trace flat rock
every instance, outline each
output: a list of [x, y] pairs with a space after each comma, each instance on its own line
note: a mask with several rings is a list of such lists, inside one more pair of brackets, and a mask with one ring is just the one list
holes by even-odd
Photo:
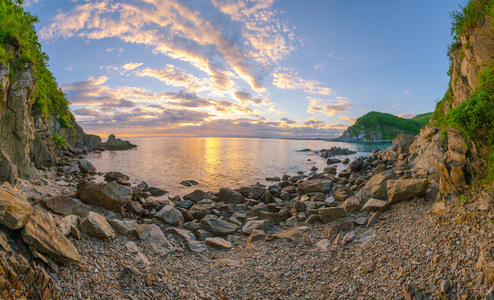
[[320, 208], [318, 211], [321, 218], [324, 223], [328, 223], [337, 220], [337, 219], [346, 217], [346, 213], [343, 207], [328, 207], [326, 208]]
[[242, 228], [242, 233], [249, 235], [255, 230], [263, 230], [263, 231], [267, 230], [269, 223], [268, 221], [264, 220], [251, 220], [253, 221], [248, 221]]
[[89, 236], [104, 239], [109, 239], [115, 237], [114, 231], [108, 223], [103, 216], [95, 212], [90, 212], [88, 216], [83, 220], [81, 221], [80, 228], [81, 231]]
[[309, 238], [305, 233], [304, 235], [304, 231], [308, 230], [308, 227], [295, 227], [290, 229], [278, 232], [272, 235], [267, 236], [266, 240], [283, 239], [289, 240], [295, 243], [300, 243], [304, 242], [306, 244], [311, 244], [311, 242]]
[[359, 211], [360, 206], [360, 202], [357, 198], [353, 197], [348, 197], [344, 202], [342, 206], [346, 212], [347, 213], [354, 213]]
[[221, 238], [217, 237], [207, 237], [205, 241], [206, 245], [207, 245], [214, 248], [223, 249], [229, 249], [233, 248], [233, 244]]
[[15, 230], [23, 227], [30, 219], [33, 211], [31, 205], [27, 202], [26, 197], [22, 192], [12, 187], [7, 181], [0, 186], [0, 224], [2, 224], [13, 230]]
[[359, 200], [363, 203], [367, 201], [368, 199], [372, 198], [379, 199], [383, 199], [381, 200], [387, 199], [387, 181], [396, 177], [392, 170], [388, 170], [375, 175], [371, 179], [366, 182], [364, 186], [360, 189], [359, 194]]
[[71, 232], [71, 228], [73, 227], [77, 227], [79, 223], [79, 217], [75, 215], [68, 215], [70, 216], [66, 216], [63, 218], [62, 219], [58, 225], [58, 227], [61, 232], [64, 236], [68, 236]]
[[78, 159], [77, 162], [78, 165], [81, 172], [81, 173], [88, 174], [92, 174], [96, 173], [96, 168], [88, 161], [84, 159]]
[[67, 239], [60, 231], [56, 225], [51, 214], [39, 206], [33, 206], [33, 214], [28, 223], [22, 228], [21, 233], [23, 241], [36, 249], [40, 252], [49, 256], [61, 263], [71, 262], [72, 263], [80, 263], [81, 258], [78, 252], [70, 240]]
[[389, 207], [389, 203], [386, 201], [370, 198], [364, 205], [361, 210], [362, 212], [366, 211], [367, 212], [381, 212], [385, 211]]
[[201, 222], [201, 223], [205, 230], [206, 230], [216, 235], [226, 235], [234, 233], [238, 228], [238, 225], [235, 224], [227, 221], [215, 219], [208, 219], [204, 220], [204, 218]]
[[137, 235], [137, 229], [139, 225], [136, 220], [125, 220], [111, 219], [107, 219], [107, 221], [115, 231], [121, 235], [125, 236], [130, 235]]
[[223, 202], [227, 204], [240, 204], [244, 202], [245, 198], [242, 194], [229, 188], [221, 188], [218, 194], [218, 201]]
[[41, 202], [42, 205], [47, 209], [57, 214], [64, 216], [73, 215], [75, 214], [84, 217], [88, 215], [90, 208], [79, 200], [63, 195], [52, 197], [48, 199]]
[[173, 246], [165, 236], [161, 230], [158, 226], [154, 224], [150, 224], [150, 229], [149, 236], [147, 240], [151, 248], [154, 255], [161, 257], [165, 257], [171, 254], [175, 253], [175, 249]]
[[330, 192], [333, 185], [332, 181], [328, 179], [315, 179], [313, 180], [309, 180], [302, 182], [298, 184], [297, 190], [300, 195], [306, 194], [312, 192], [328, 193]]
[[184, 196], [183, 199], [184, 200], [188, 200], [192, 201], [196, 203], [202, 200], [207, 199], [212, 199], [213, 195], [212, 195], [201, 190], [195, 190], [195, 191], [191, 193]]

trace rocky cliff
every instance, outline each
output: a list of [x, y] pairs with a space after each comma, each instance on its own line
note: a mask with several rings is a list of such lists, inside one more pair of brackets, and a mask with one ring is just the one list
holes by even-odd
[[424, 126], [423, 120], [428, 121], [432, 113], [419, 115], [412, 119], [405, 119], [391, 114], [372, 111], [357, 119], [354, 125], [350, 126], [336, 141], [352, 142], [363, 141], [367, 142], [386, 141], [390, 141], [400, 134], [417, 135], [422, 127]]
[[447, 207], [462, 202], [475, 200], [488, 201], [493, 198], [489, 191], [478, 193], [492, 184], [492, 140], [488, 135], [493, 130], [492, 115], [494, 104], [492, 97], [494, 85], [492, 68], [494, 61], [494, 25], [492, 15], [493, 1], [470, 1], [463, 11], [456, 14], [452, 30], [455, 37], [450, 50], [451, 67], [449, 72], [451, 76], [450, 86], [443, 100], [438, 103], [430, 123], [423, 129], [410, 147], [411, 154], [409, 161], [416, 173], [427, 175], [438, 174], [439, 192], [436, 205], [436, 211], [445, 211]]

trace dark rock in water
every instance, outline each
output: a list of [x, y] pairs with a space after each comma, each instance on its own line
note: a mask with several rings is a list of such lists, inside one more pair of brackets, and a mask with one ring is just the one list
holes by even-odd
[[341, 161], [340, 159], [334, 158], [328, 158], [327, 162], [326, 162], [328, 165], [333, 164], [340, 163]]
[[107, 182], [118, 181], [120, 181], [125, 182], [129, 180], [129, 177], [126, 175], [120, 172], [114, 172], [112, 171], [105, 174], [104, 177]]
[[268, 181], [279, 181], [277, 182], [281, 181], [281, 178], [279, 177], [266, 177], [265, 180]]
[[145, 182], [144, 181], [140, 182], [137, 186], [138, 188], [143, 189], [148, 187], [148, 184]]
[[346, 148], [337, 147], [333, 147], [329, 149], [323, 149], [320, 151], [322, 159], [323, 158], [327, 158], [340, 155], [347, 155], [354, 154], [357, 152]]
[[84, 159], [78, 159], [77, 161], [80, 171], [85, 174], [93, 174], [96, 172], [96, 168], [88, 161]]
[[194, 185], [198, 185], [199, 183], [197, 181], [191, 180], [188, 180], [180, 182], [181, 185], [187, 186], [189, 187]]
[[184, 196], [183, 199], [185, 200], [189, 200], [194, 202], [197, 203], [202, 200], [207, 199], [212, 199], [213, 195], [212, 195], [201, 190], [195, 190], [195, 191], [191, 193]]
[[102, 143], [102, 145], [105, 149], [110, 150], [127, 150], [137, 148], [137, 146], [133, 144], [128, 141], [119, 139], [116, 138], [115, 135], [111, 134], [106, 142]]
[[144, 189], [143, 188], [143, 192], [149, 192], [151, 196], [157, 197], [160, 196], [164, 195], [169, 192], [162, 189], [155, 187], [148, 187]]
[[297, 150], [297, 152], [309, 152], [313, 150], [310, 149], [304, 149], [300, 150]]

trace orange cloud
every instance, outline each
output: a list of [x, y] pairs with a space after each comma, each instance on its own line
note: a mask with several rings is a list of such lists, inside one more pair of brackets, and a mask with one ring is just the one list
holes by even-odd
[[353, 106], [350, 101], [346, 98], [340, 97], [335, 100], [327, 100], [308, 96], [307, 98], [310, 102], [307, 112], [312, 113], [321, 113], [326, 115], [329, 117], [333, 116], [339, 113], [347, 110]]
[[282, 69], [278, 69], [273, 75], [273, 84], [277, 87], [282, 89], [295, 90], [301, 90], [309, 94], [329, 95], [333, 93], [332, 89], [325, 87], [323, 87], [321, 82], [314, 80], [308, 80], [300, 78], [296, 72], [292, 69], [288, 68], [284, 68]]

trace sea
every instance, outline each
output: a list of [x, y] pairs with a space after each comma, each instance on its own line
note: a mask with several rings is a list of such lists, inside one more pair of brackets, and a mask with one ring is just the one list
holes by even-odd
[[[229, 187], [233, 189], [258, 183], [267, 185], [274, 184], [265, 180], [265, 178], [286, 175], [296, 175], [299, 171], [309, 175], [314, 165], [321, 173], [326, 165], [326, 159], [322, 158], [316, 151], [333, 147], [350, 148], [358, 153], [346, 156], [335, 156], [341, 159], [347, 157], [352, 160], [359, 156], [370, 156], [370, 152], [376, 149], [383, 149], [390, 146], [391, 142], [368, 143], [356, 143], [334, 142], [322, 140], [303, 140], [252, 138], [220, 138], [198, 137], [144, 137], [127, 139], [139, 147], [133, 150], [117, 151], [104, 151], [100, 153], [90, 153], [87, 158], [96, 168], [98, 172], [119, 171], [129, 176], [131, 183], [136, 184], [143, 181], [152, 186], [161, 188], [169, 192], [166, 196], [185, 195], [197, 189], [214, 192], [223, 187]], [[198, 185], [188, 187], [181, 184], [181, 181], [194, 180]], [[338, 164], [334, 166], [340, 171], [346, 169], [346, 165]], [[312, 151], [299, 151], [308, 148]]]

